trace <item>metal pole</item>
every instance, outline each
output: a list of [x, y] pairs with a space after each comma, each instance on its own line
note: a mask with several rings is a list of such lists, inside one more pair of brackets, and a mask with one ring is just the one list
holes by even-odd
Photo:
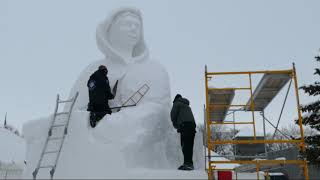
[[294, 79], [295, 88], [296, 98], [297, 105], [298, 117], [298, 121], [300, 129], [300, 133], [301, 139], [302, 141], [300, 145], [301, 151], [302, 149], [305, 153], [304, 138], [304, 132], [302, 124], [302, 117], [301, 113], [299, 97], [298, 88], [298, 83], [296, 73], [295, 65], [293, 62], [293, 71], [292, 75]]
[[210, 120], [210, 116], [208, 108], [209, 108], [208, 90], [208, 81], [207, 70], [207, 66], [205, 66], [205, 87], [206, 105], [206, 120], [207, 138], [207, 145], [209, 160], [208, 158], [209, 163], [208, 172], [208, 179], [213, 179], [212, 171], [212, 167], [210, 162], [211, 160], [211, 148], [212, 150], [211, 141], [211, 135]]
[[298, 86], [297, 83], [298, 85], [296, 74], [295, 63], [293, 63], [293, 71], [292, 76], [294, 79], [296, 98], [297, 105], [298, 117], [298, 122], [300, 129], [300, 137], [302, 141], [302, 143], [300, 143], [300, 151], [301, 149], [304, 153], [305, 152], [304, 139], [304, 132], [302, 124], [302, 120], [301, 109], [299, 98]]
[[[236, 156], [236, 146], [237, 145], [233, 144], [234, 156], [234, 160]], [[235, 124], [234, 124], [233, 124], [234, 138], [235, 138], [236, 133], [235, 128]], [[233, 122], [235, 123], [235, 112], [233, 112]]]
[[235, 171], [236, 173], [236, 180], [238, 180], [238, 176], [237, 171]]
[[245, 159], [250, 158], [264, 158], [264, 156], [239, 156], [225, 155], [214, 155], [210, 157], [223, 157], [228, 159], [229, 158], [233, 157], [242, 158], [247, 158]]
[[7, 128], [7, 113], [6, 111], [4, 123], [4, 128]]
[[207, 157], [206, 152], [207, 154], [206, 147], [207, 149], [206, 142], [206, 137], [205, 139], [206, 133], [206, 107], [204, 104], [204, 117], [203, 132], [203, 142], [204, 148], [205, 162], [204, 160], [205, 166], [205, 170], [207, 170]]
[[288, 74], [292, 73], [292, 70], [290, 69], [288, 70], [284, 70], [268, 71], [251, 71], [235, 72], [210, 72], [206, 74], [210, 76], [213, 75], [233, 75], [246, 74], [250, 74], [248, 73], [253, 74]]
[[[293, 139], [289, 137], [289, 136], [278, 129], [279, 134], [280, 133], [285, 137], [290, 140]], [[271, 123], [265, 116], [264, 118], [272, 127], [276, 129], [276, 126]]]
[[254, 140], [256, 140], [256, 134], [255, 123], [254, 108], [253, 95], [252, 86], [252, 82], [251, 73], [249, 73], [250, 89], [250, 99], [251, 103], [250, 108], [252, 112], [253, 124]]
[[309, 176], [308, 171], [307, 162], [305, 161], [303, 165], [303, 167], [304, 175], [306, 180], [309, 180]]
[[[300, 106], [299, 95], [298, 88], [298, 84], [296, 72], [295, 63], [293, 63], [293, 70], [292, 74], [294, 81], [296, 97], [297, 108], [298, 114], [298, 121], [300, 129], [301, 137], [300, 149], [305, 153], [306, 151], [304, 143], [304, 132], [302, 124], [302, 118]], [[309, 178], [307, 164], [308, 163], [304, 162], [304, 175], [306, 180], [309, 180]]]
[[[263, 128], [264, 138], [266, 141], [266, 133], [265, 124], [265, 120], [264, 111], [262, 111], [263, 124]], [[267, 149], [266, 143], [265, 145], [264, 143], [265, 153], [265, 157], [268, 158]]]
[[266, 171], [265, 174], [265, 178], [266, 180], [269, 179], [269, 171]]
[[274, 140], [275, 135], [278, 130], [278, 128], [282, 115], [286, 102], [289, 92], [291, 86], [292, 80], [291, 80], [289, 84], [287, 92], [285, 98], [281, 111], [279, 116], [275, 131], [274, 130], [273, 138]]

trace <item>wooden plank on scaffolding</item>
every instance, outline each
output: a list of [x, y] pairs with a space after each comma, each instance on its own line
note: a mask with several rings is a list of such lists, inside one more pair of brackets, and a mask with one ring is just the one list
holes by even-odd
[[[224, 121], [225, 118], [235, 94], [235, 90], [233, 89], [221, 89], [223, 90], [217, 89], [210, 89], [209, 87], [208, 92], [209, 104], [209, 108], [210, 120], [213, 121], [221, 122]], [[218, 106], [213, 106], [216, 105]]]
[[[253, 93], [253, 95], [254, 111], [263, 111], [269, 104], [273, 99], [281, 90], [287, 83], [291, 78], [289, 74], [264, 74], [264, 75], [257, 86]], [[244, 110], [249, 111], [251, 110], [251, 100], [250, 97], [248, 101], [244, 109]]]
[[286, 158], [284, 157], [279, 157], [279, 158], [272, 160], [261, 159], [257, 159], [250, 161], [235, 161], [225, 162], [223, 163], [228, 163], [237, 162], [241, 164], [243, 164], [242, 165], [235, 167], [234, 170], [238, 172], [256, 172], [256, 166], [258, 163], [260, 171], [270, 171], [274, 169], [279, 169], [284, 167], [288, 165], [295, 165], [300, 166], [304, 164], [306, 162], [303, 160], [286, 160]]
[[[256, 172], [256, 165], [254, 164], [244, 164], [240, 166], [235, 168], [235, 171], [240, 172]], [[283, 168], [284, 166], [283, 162], [278, 164], [260, 164], [259, 166], [261, 171], [265, 171], [270, 170]]]

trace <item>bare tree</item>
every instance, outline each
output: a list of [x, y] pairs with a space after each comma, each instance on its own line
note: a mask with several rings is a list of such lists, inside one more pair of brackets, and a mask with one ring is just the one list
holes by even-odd
[[[301, 135], [300, 134], [300, 129], [298, 125], [292, 124], [291, 125], [285, 126], [280, 128], [279, 132], [276, 133], [274, 139], [282, 140], [295, 139], [299, 139]], [[275, 143], [273, 144], [268, 144], [267, 147], [269, 151], [274, 151], [286, 149], [291, 147], [295, 145], [291, 143]], [[307, 136], [312, 136], [317, 134], [317, 131], [307, 126], [306, 126], [302, 129], [304, 129], [304, 135]], [[270, 133], [267, 133], [266, 138], [267, 139], [272, 139], [273, 137], [274, 136]]]
[[[233, 139], [234, 135], [240, 131], [238, 130], [234, 130], [223, 125], [212, 125], [211, 128], [211, 139], [215, 141], [218, 141], [229, 140]], [[214, 151], [219, 154], [222, 155], [233, 155], [233, 146], [231, 145], [215, 145], [214, 147]], [[199, 124], [199, 129], [203, 134], [204, 132], [204, 144], [207, 148], [207, 135], [205, 131], [205, 127], [202, 123], [200, 126]]]

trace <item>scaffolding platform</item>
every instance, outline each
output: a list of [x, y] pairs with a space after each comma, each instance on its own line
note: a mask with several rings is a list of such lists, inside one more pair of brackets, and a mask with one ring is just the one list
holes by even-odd
[[251, 99], [249, 99], [245, 107], [244, 106], [244, 110], [249, 111], [253, 110], [256, 111], [263, 111], [269, 104], [274, 98], [289, 81], [291, 78], [289, 74], [274, 74], [266, 73], [268, 74], [264, 74], [262, 78], [258, 84], [252, 95], [254, 107], [251, 110]]
[[235, 94], [235, 90], [233, 89], [224, 89], [210, 88], [208, 89], [209, 101], [209, 105], [210, 121], [219, 122], [220, 122], [224, 121], [227, 113], [230, 107], [230, 106]]

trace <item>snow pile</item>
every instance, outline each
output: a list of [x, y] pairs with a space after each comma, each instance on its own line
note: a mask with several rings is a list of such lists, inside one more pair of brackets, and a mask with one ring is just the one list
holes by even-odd
[[0, 140], [1, 144], [0, 153], [0, 162], [3, 163], [10, 163], [12, 162], [21, 163], [23, 164], [25, 157], [26, 144], [23, 138], [15, 134], [7, 129], [0, 127]]
[[7, 129], [8, 130], [15, 134], [15, 135], [20, 136], [20, 134], [18, 130], [18, 128], [17, 130], [14, 126], [10, 125], [5, 125], [4, 127], [0, 127], [1, 128]]
[[[97, 33], [97, 41], [99, 49], [104, 53], [105, 58], [89, 65], [80, 75], [70, 93], [71, 98], [77, 92], [80, 92], [71, 117], [68, 131], [56, 169], [54, 178], [71, 178], [75, 179], [82, 178], [88, 179], [103, 178], [154, 178], [183, 178], [192, 177], [207, 178], [204, 168], [204, 158], [202, 140], [202, 135], [199, 130], [196, 135], [194, 149], [194, 162], [195, 168], [200, 170], [192, 173], [180, 172], [175, 169], [183, 163], [183, 159], [180, 144], [180, 136], [173, 128], [169, 116], [172, 103], [171, 100], [168, 74], [162, 65], [150, 59], [142, 35], [133, 51], [133, 57], [128, 59], [117, 52], [108, 41], [107, 36], [109, 27], [113, 24], [114, 18], [119, 17], [119, 13], [128, 12], [133, 13], [141, 18], [139, 10], [129, 8], [116, 11], [108, 19], [98, 26]], [[105, 65], [109, 71], [108, 75], [111, 89], [117, 80], [119, 81], [115, 100], [109, 101], [110, 107], [119, 106], [125, 102], [141, 87], [146, 84], [150, 89], [136, 106], [122, 109], [104, 117], [93, 130], [88, 124], [89, 114], [86, 110], [88, 102], [88, 90], [86, 84], [89, 77], [101, 64]], [[28, 166], [24, 174], [24, 178], [32, 178], [31, 174], [36, 167], [47, 136], [52, 117], [47, 117], [24, 124], [23, 133], [28, 142], [27, 155]], [[37, 178], [49, 178], [49, 169], [40, 169]], [[54, 128], [53, 138], [62, 134], [63, 128]], [[55, 159], [54, 154], [50, 157], [45, 157], [45, 163], [49, 166]], [[49, 150], [56, 150], [60, 142], [51, 142]], [[67, 118], [60, 116], [60, 124]], [[66, 105], [64, 112], [68, 109]]]
[[21, 177], [23, 170], [25, 167], [24, 160], [25, 162], [26, 145], [25, 140], [10, 130], [0, 127], [0, 143], [1, 141], [0, 150], [0, 179], [13, 178], [17, 179]]

